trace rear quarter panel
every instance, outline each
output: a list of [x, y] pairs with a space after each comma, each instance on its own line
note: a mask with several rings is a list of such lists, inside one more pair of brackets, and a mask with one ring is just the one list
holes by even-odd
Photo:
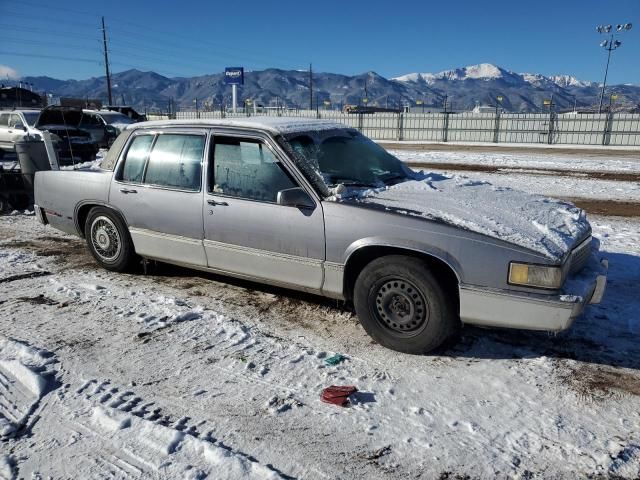
[[34, 189], [35, 203], [44, 210], [48, 221], [53, 227], [71, 234], [80, 234], [75, 222], [76, 210], [82, 205], [90, 202], [98, 204], [107, 204], [109, 189], [113, 172], [105, 170], [80, 170], [78, 171], [41, 171], [36, 173]]

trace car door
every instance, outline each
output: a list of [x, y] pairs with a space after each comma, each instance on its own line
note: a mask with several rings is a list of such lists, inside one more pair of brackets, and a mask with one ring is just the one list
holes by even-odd
[[24, 121], [20, 115], [16, 113], [11, 113], [8, 121], [7, 138], [8, 144], [11, 148], [15, 148], [15, 143], [23, 139], [26, 135], [25, 129], [26, 125]]
[[13, 147], [10, 141], [9, 126], [9, 121], [10, 113], [0, 113], [0, 148], [7, 150]]
[[209, 267], [237, 275], [313, 291], [321, 290], [323, 279], [323, 262], [325, 258], [325, 243], [323, 214], [320, 202], [314, 197], [315, 208], [302, 208], [278, 205], [276, 200], [278, 191], [302, 186], [294, 171], [283, 162], [284, 157], [266, 137], [246, 135], [214, 135], [211, 142], [207, 167], [207, 188], [204, 205], [204, 245]]
[[117, 166], [108, 201], [123, 213], [137, 253], [142, 256], [186, 265], [203, 266], [207, 264], [203, 245], [202, 194], [202, 166], [207, 136], [205, 130], [164, 130], [160, 132], [143, 131], [132, 135]]

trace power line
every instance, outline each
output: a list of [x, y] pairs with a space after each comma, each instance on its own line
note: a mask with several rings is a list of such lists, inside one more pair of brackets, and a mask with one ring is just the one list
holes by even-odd
[[[14, 25], [0, 24], [0, 28], [3, 30], [9, 30], [21, 32], [27, 32], [39, 34], [45, 34], [58, 36], [63, 37], [79, 39], [86, 41], [88, 36], [77, 34], [69, 33], [66, 31], [58, 31], [49, 29], [22, 27], [24, 26], [17, 27]], [[98, 37], [96, 31], [96, 40]]]
[[[291, 59], [291, 64], [287, 65], [283, 64], [276, 60], [269, 62], [263, 61], [264, 55], [258, 57], [255, 50], [250, 50], [239, 49], [238, 47], [208, 40], [199, 40], [198, 44], [212, 47], [218, 49], [223, 49], [232, 50], [241, 55], [217, 55], [218, 57], [230, 59], [230, 61], [237, 61], [238, 57], [249, 60], [256, 65], [273, 66], [278, 66], [284, 68], [289, 68], [293, 64], [298, 64], [297, 60]], [[109, 31], [115, 32], [122, 36], [127, 37], [139, 43], [141, 40], [155, 44], [166, 42], [167, 31], [154, 30], [147, 25], [142, 25], [124, 20], [118, 20], [119, 23], [124, 23], [142, 29], [134, 32], [120, 27], [110, 27]], [[171, 39], [174, 45], [177, 42], [184, 44], [186, 48], [193, 49], [193, 39], [179, 34], [175, 32], [171, 32]], [[72, 26], [92, 30], [86, 24], [82, 23], [56, 20], [57, 23], [65, 23]], [[41, 19], [51, 22], [50, 18], [28, 16], [21, 13], [9, 12], [27, 19]], [[55, 7], [60, 9], [94, 17], [97, 15], [72, 9]], [[74, 36], [77, 38], [87, 38], [83, 35], [71, 35], [67, 34], [67, 36]], [[166, 46], [170, 48], [181, 50], [181, 54], [186, 53], [178, 47]], [[30, 31], [35, 30], [22, 27], [23, 30]], [[60, 34], [63, 32], [53, 32], [52, 33]], [[21, 2], [29, 5], [29, 2]], [[47, 33], [52, 32], [48, 28]], [[277, 58], [283, 58], [280, 54]], [[13, 27], [10, 24], [6, 27]], [[154, 31], [158, 33], [148, 33]], [[110, 16], [110, 18], [119, 18]]]
[[0, 54], [9, 56], [26, 57], [63, 60], [68, 61], [89, 63], [100, 64], [100, 62], [93, 59], [52, 55], [36, 54], [26, 53], [22, 52], [8, 51], [4, 51], [0, 50]]
[[95, 53], [100, 51], [97, 44], [95, 48], [73, 45], [55, 42], [49, 42], [29, 40], [19, 39], [10, 39], [6, 40], [3, 40], [3, 43], [7, 43], [21, 45], [25, 44], [29, 45], [40, 46], [49, 46], [65, 48], [88, 52]]
[[[44, 16], [36, 15], [32, 13], [26, 14], [23, 12], [17, 12], [8, 10], [4, 12], [16, 17], [23, 19], [39, 22], [45, 22], [49, 27], [52, 22], [51, 16]], [[55, 19], [55, 25], [67, 25], [72, 26], [77, 29], [85, 29], [89, 31], [93, 31], [97, 32], [99, 30], [90, 26], [85, 23], [66, 20]], [[4, 18], [10, 18], [5, 16]]]

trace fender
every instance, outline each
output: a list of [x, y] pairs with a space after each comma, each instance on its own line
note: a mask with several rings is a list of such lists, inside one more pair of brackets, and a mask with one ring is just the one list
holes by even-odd
[[356, 241], [349, 245], [346, 250], [343, 257], [345, 267], [356, 252], [368, 247], [385, 247], [408, 250], [433, 257], [441, 261], [448, 266], [453, 271], [457, 278], [459, 284], [463, 283], [464, 271], [459, 261], [449, 253], [437, 247], [431, 245], [400, 238], [378, 237], [367, 237]]

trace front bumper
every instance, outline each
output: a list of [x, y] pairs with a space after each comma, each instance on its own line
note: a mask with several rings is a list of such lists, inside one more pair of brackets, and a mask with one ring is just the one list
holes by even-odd
[[607, 260], [598, 258], [595, 250], [588, 264], [581, 272], [571, 277], [564, 283], [562, 295], [527, 294], [464, 285], [460, 287], [460, 316], [463, 323], [485, 326], [546, 331], [560, 331], [569, 328], [577, 317], [583, 312], [585, 305], [600, 303], [605, 293], [608, 265]]

